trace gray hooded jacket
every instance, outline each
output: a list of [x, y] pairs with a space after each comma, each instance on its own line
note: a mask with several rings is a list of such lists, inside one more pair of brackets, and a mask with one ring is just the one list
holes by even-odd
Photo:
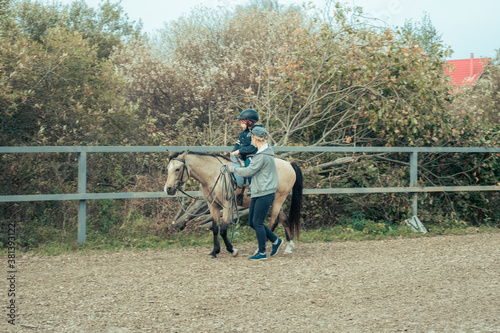
[[264, 196], [275, 192], [279, 183], [279, 176], [275, 161], [273, 149], [269, 146], [267, 148], [256, 153], [248, 167], [237, 167], [232, 170], [237, 175], [245, 178], [252, 177], [251, 186], [251, 198]]

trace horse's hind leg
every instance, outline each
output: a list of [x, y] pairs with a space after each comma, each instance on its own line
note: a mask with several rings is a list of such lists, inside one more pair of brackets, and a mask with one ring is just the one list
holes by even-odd
[[280, 204], [275, 205], [276, 201], [273, 204], [271, 212], [270, 229], [273, 233], [278, 223], [282, 224], [284, 229], [287, 242], [287, 246], [284, 252], [287, 253], [292, 253], [292, 249], [295, 245], [291, 236], [290, 226], [289, 225], [288, 220]]
[[285, 232], [287, 240], [287, 245], [284, 251], [284, 254], [291, 254], [292, 250], [295, 246], [295, 244], [291, 235], [290, 227], [287, 216], [286, 215], [283, 210], [282, 208], [279, 213], [278, 218], [279, 222], [283, 225]]
[[278, 212], [275, 215], [274, 212], [271, 216], [270, 225], [270, 229], [273, 233], [279, 223], [281, 223], [285, 229], [285, 233], [287, 241], [290, 241], [291, 237], [290, 229], [289, 227], [287, 218], [282, 208], [280, 208]]

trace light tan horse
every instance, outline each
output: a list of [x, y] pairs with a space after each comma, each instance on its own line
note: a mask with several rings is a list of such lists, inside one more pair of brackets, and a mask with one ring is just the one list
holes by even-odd
[[[174, 195], [191, 176], [201, 184], [201, 190], [208, 202], [211, 215], [214, 221], [212, 227], [214, 242], [213, 251], [209, 254], [209, 258], [215, 258], [220, 251], [219, 234], [223, 239], [227, 250], [234, 256], [238, 256], [238, 250], [234, 248], [227, 236], [227, 230], [232, 218], [230, 211], [231, 203], [227, 200], [226, 196], [222, 196], [222, 178], [226, 177], [225, 182], [229, 182], [230, 173], [221, 174], [221, 169], [230, 164], [231, 160], [227, 157], [217, 154], [211, 154], [196, 152], [192, 152], [188, 150], [182, 153], [171, 154], [167, 172], [168, 176], [164, 188], [169, 195]], [[276, 158], [276, 163], [279, 175], [279, 184], [271, 208], [270, 229], [274, 230], [278, 222], [283, 225], [288, 243], [284, 253], [291, 253], [294, 246], [293, 237], [300, 235], [300, 213], [302, 201], [303, 178], [301, 170], [296, 163], [292, 163]], [[283, 203], [293, 188], [292, 201], [290, 207], [290, 219], [287, 219], [282, 207]], [[244, 193], [242, 207], [249, 207], [251, 198]], [[242, 187], [236, 190], [237, 195], [241, 193]], [[222, 209], [222, 221], [220, 221], [220, 213]]]

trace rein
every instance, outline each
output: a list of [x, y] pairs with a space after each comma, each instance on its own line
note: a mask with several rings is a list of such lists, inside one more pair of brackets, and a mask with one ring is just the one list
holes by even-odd
[[[231, 242], [233, 242], [236, 223], [239, 223], [240, 218], [237, 203], [237, 198], [235, 193], [236, 183], [234, 176], [229, 173], [229, 183], [226, 176], [228, 174], [229, 170], [228, 166], [223, 164], [218, 157], [214, 155], [222, 165], [218, 176], [208, 196], [205, 198], [208, 203], [208, 197], [212, 197], [212, 200], [208, 207], [204, 212], [197, 214], [192, 214], [186, 211], [182, 205], [180, 196], [176, 196], [183, 212], [191, 216], [201, 216], [209, 212], [211, 207], [215, 202], [219, 190], [213, 195], [215, 189], [220, 181], [222, 181], [221, 191], [221, 196], [222, 200], [221, 205], [224, 208], [228, 208], [223, 205], [224, 200], [230, 202], [228, 213], [231, 217], [231, 227], [232, 231], [231, 236]], [[179, 191], [190, 198], [197, 200], [204, 200], [191, 196], [180, 188], [183, 184], [182, 181], [184, 177], [184, 173], [186, 172], [189, 180], [189, 172], [185, 160], [175, 159], [183, 163], [183, 169], [175, 189]], [[235, 209], [237, 218], [233, 219]]]

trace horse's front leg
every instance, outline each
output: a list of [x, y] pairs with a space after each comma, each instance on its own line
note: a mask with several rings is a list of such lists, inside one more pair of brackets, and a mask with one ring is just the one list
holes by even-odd
[[213, 251], [210, 253], [208, 257], [212, 259], [212, 258], [216, 258], [217, 254], [220, 253], [219, 231], [220, 209], [220, 207], [216, 206], [215, 202], [210, 208], [210, 212], [213, 219], [212, 227], [211, 229], [213, 233], [214, 245]]
[[[223, 211], [223, 215], [220, 230], [220, 234], [226, 246], [226, 248], [232, 255], [234, 257], [238, 256], [239, 253], [237, 249], [235, 249], [228, 238], [227, 232], [229, 224], [230, 224], [233, 219], [233, 216], [230, 216], [230, 211], [228, 208], [224, 208]], [[227, 206], [231, 203], [226, 203], [226, 207]]]

